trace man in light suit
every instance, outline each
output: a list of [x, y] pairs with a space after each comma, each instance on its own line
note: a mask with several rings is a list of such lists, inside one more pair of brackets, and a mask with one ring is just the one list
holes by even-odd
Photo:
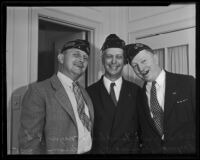
[[102, 47], [102, 62], [105, 69], [105, 73], [100, 80], [88, 87], [87, 90], [92, 100], [94, 107], [94, 117], [93, 144], [92, 153], [97, 154], [129, 154], [138, 153], [138, 131], [136, 107], [138, 100], [138, 90], [140, 89], [137, 85], [126, 80], [122, 76], [122, 71], [125, 64], [127, 63], [126, 58], [124, 51], [125, 42], [121, 39], [115, 34], [110, 34], [106, 39]]
[[92, 144], [92, 131], [94, 115], [92, 102], [85, 89], [76, 82], [85, 71], [88, 64], [88, 58], [90, 50], [88, 41], [78, 39], [66, 43], [58, 55], [59, 69], [56, 75], [54, 75], [50, 78], [38, 83], [31, 84], [23, 98], [20, 123], [21, 121], [21, 126], [19, 132], [19, 148], [21, 154], [82, 154], [87, 153], [90, 151]]
[[129, 63], [138, 77], [145, 81], [141, 95], [141, 105], [138, 107], [140, 124], [141, 125], [142, 153], [169, 154], [178, 154], [195, 153], [196, 150], [195, 145], [195, 134], [196, 130], [195, 125], [195, 110], [196, 106], [195, 101], [195, 79], [191, 76], [171, 73], [159, 67], [152, 50], [149, 46], [139, 43], [134, 44], [130, 44], [125, 47], [125, 50], [127, 54]]

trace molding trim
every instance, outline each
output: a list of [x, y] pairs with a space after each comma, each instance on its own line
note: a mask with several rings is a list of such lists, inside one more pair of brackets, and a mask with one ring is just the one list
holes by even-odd
[[[76, 15], [74, 15], [62, 12], [58, 10], [46, 8], [32, 7], [31, 10], [31, 27], [30, 51], [30, 64], [31, 62], [30, 69], [30, 83], [31, 83], [37, 80], [38, 52], [38, 19], [41, 17], [39, 16], [44, 17], [55, 20], [57, 22], [62, 23], [66, 25], [70, 25], [74, 27], [77, 27], [82, 29], [87, 30], [91, 33], [89, 39], [91, 43], [91, 46], [98, 46], [95, 44], [99, 44], [99, 39], [96, 37], [99, 37], [101, 33], [100, 32], [102, 27], [102, 23], [85, 18], [79, 17]], [[88, 78], [88, 84], [90, 84], [94, 82], [98, 77], [97, 72], [99, 70], [99, 66], [98, 66], [96, 61], [97, 59], [97, 54], [98, 54], [96, 49], [92, 49], [91, 52], [93, 52], [90, 57], [90, 64], [88, 67], [88, 75], [92, 76]], [[91, 67], [94, 66], [96, 67]]]
[[177, 30], [184, 28], [196, 27], [195, 21], [195, 17], [188, 19], [186, 19], [182, 20], [174, 22], [175, 23], [170, 23], [157, 26], [147, 28], [139, 30], [128, 32], [128, 41], [129, 43], [134, 42], [137, 38], [144, 37], [149, 35], [156, 34], [164, 32], [172, 31]]

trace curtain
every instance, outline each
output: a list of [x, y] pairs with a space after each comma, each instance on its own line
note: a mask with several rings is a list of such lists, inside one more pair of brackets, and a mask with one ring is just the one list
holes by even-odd
[[162, 49], [157, 49], [153, 50], [153, 51], [157, 58], [159, 66], [163, 68], [165, 67], [164, 60], [164, 48], [160, 48]]
[[184, 74], [189, 74], [188, 56], [188, 45], [180, 45], [182, 46], [169, 47], [168, 50], [168, 69], [170, 72]]

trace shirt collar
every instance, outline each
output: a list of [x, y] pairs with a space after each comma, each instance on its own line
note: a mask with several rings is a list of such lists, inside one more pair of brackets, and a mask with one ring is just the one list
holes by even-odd
[[[160, 73], [156, 79], [157, 80], [155, 80], [157, 85], [160, 87], [164, 85], [165, 81], [166, 74], [163, 68]], [[147, 88], [151, 88], [152, 82], [147, 82], [146, 88], [147, 86]]]
[[69, 77], [58, 71], [57, 75], [62, 82], [69, 87], [72, 88], [73, 84], [72, 86], [73, 80], [69, 78]]
[[159, 75], [156, 80], [156, 83], [159, 85], [157, 86], [162, 86], [164, 84], [165, 80], [165, 71], [162, 69], [160, 74]]
[[107, 78], [108, 77], [103, 76], [103, 81], [105, 86], [108, 91], [109, 91], [110, 85], [111, 83], [115, 83], [116, 87], [120, 87], [122, 83], [122, 77], [118, 78], [116, 81], [112, 81]]

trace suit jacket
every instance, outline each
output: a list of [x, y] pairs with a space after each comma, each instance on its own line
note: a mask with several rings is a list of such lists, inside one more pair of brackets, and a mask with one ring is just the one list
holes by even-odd
[[164, 116], [164, 140], [161, 140], [157, 130], [151, 117], [146, 94], [146, 85], [144, 85], [143, 90], [140, 97], [142, 97], [141, 104], [139, 108], [140, 126], [141, 124], [143, 146], [142, 153], [174, 153], [178, 154], [187, 153], [195, 153], [195, 106], [196, 108], [195, 99], [195, 82], [194, 78], [190, 76], [170, 73], [166, 71], [166, 86], [165, 93]]
[[103, 76], [99, 81], [88, 87], [87, 90], [92, 100], [94, 108], [94, 116], [93, 145], [92, 153], [105, 154], [117, 154], [137, 153], [138, 149], [137, 143], [138, 139], [137, 135], [138, 123], [136, 111], [136, 105], [138, 97], [137, 96], [138, 91], [140, 88], [136, 85], [123, 79], [118, 104], [119, 105], [115, 106], [112, 100], [103, 83]]
[[[22, 105], [21, 116], [21, 126], [19, 132], [19, 146], [21, 154], [76, 154], [78, 145], [78, 130], [76, 121], [72, 106], [68, 96], [65, 90], [57, 76], [53, 75], [52, 77], [42, 82], [36, 83], [31, 84], [23, 99]], [[94, 114], [93, 107], [91, 100], [84, 88], [80, 87], [84, 99], [88, 107], [90, 116], [93, 123], [94, 118]]]

